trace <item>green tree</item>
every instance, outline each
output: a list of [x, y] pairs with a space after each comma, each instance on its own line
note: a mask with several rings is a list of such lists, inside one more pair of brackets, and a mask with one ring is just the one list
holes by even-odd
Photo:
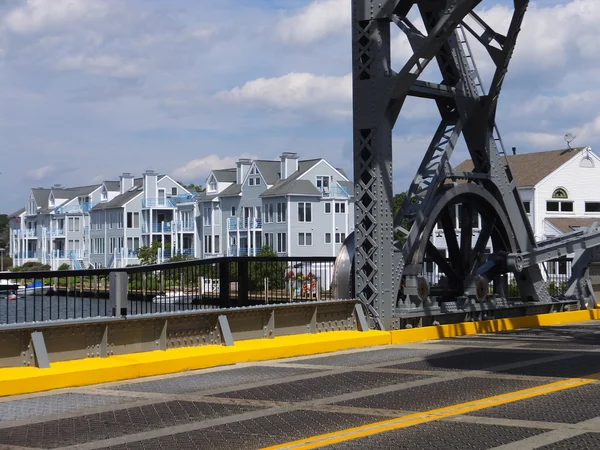
[[193, 184], [193, 183], [186, 185], [183, 183], [181, 182], [177, 182], [186, 188], [189, 191], [193, 193], [194, 192], [198, 193], [206, 191], [205, 190], [205, 188], [204, 188], [200, 185]]
[[0, 214], [0, 248], [4, 248], [7, 249], [10, 244], [10, 223], [9, 218], [7, 214]]
[[153, 241], [151, 246], [140, 247], [138, 251], [138, 256], [141, 265], [157, 264], [157, 257], [158, 251], [161, 247], [161, 242], [157, 241]]
[[[287, 261], [281, 260], [283, 261], [251, 261], [248, 265], [248, 276], [251, 290], [260, 290], [264, 285], [264, 280], [265, 278], [269, 279], [269, 285], [270, 289], [283, 287], [283, 283], [287, 267]], [[278, 256], [276, 252], [269, 246], [263, 246], [256, 256], [277, 258]]]

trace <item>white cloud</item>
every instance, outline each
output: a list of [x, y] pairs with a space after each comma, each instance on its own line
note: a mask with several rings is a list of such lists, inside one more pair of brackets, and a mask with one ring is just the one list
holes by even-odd
[[287, 43], [302, 44], [310, 44], [331, 36], [345, 31], [349, 32], [351, 21], [351, 7], [350, 0], [313, 0], [313, 1], [293, 15], [284, 17], [280, 20], [275, 29], [275, 36], [282, 41]]
[[27, 172], [27, 178], [37, 181], [44, 179], [53, 174], [57, 171], [56, 167], [52, 165], [47, 165], [31, 170]]
[[18, 33], [33, 33], [43, 31], [49, 29], [55, 29], [75, 23], [80, 23], [100, 19], [104, 17], [108, 14], [110, 7], [108, 1], [98, 0], [27, 0], [23, 5], [9, 12], [5, 17], [4, 22], [7, 28], [13, 32]]
[[290, 73], [280, 77], [255, 79], [228, 91], [221, 91], [215, 96], [219, 99], [237, 103], [243, 103], [251, 106], [262, 105], [279, 109], [299, 110], [299, 109], [323, 107], [329, 114], [347, 116], [351, 114], [351, 74], [342, 77], [328, 76], [320, 76], [309, 73]]
[[241, 158], [247, 158], [253, 160], [258, 159], [258, 156], [245, 153], [239, 156], [227, 156], [222, 158], [215, 154], [211, 154], [202, 158], [192, 160], [180, 167], [175, 169], [172, 173], [174, 178], [187, 182], [203, 183], [206, 176], [211, 170], [220, 169], [231, 168], [236, 166], [236, 162]]
[[109, 55], [88, 56], [80, 55], [63, 57], [56, 63], [55, 69], [61, 71], [81, 71], [96, 75], [100, 75], [118, 77], [136, 77], [144, 73], [146, 69], [144, 62], [140, 60], [128, 60], [117, 56]]

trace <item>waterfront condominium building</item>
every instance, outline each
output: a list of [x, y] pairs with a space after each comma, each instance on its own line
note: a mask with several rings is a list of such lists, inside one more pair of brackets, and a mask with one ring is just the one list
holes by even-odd
[[159, 175], [153, 171], [146, 171], [141, 178], [135, 178], [129, 173], [122, 174], [119, 181], [108, 181], [90, 186], [67, 188], [57, 185], [50, 188], [32, 188], [25, 208], [11, 215], [10, 254], [17, 266], [29, 261], [35, 261], [50, 265], [54, 269], [65, 263], [76, 269], [92, 267], [121, 267], [139, 263], [137, 250], [142, 246], [148, 246], [156, 241], [160, 243], [160, 249], [156, 254], [161, 261], [175, 254], [183, 254], [198, 258], [200, 249], [197, 243], [196, 223], [197, 209], [196, 196], [167, 175]]
[[324, 159], [299, 160], [297, 153], [282, 153], [279, 161], [239, 159], [235, 167], [211, 171], [206, 180], [206, 191], [199, 196], [198, 201], [201, 224], [199, 232], [203, 257], [256, 255], [263, 246], [269, 246], [280, 255], [294, 256], [335, 256], [346, 237], [354, 228], [353, 186], [344, 172], [334, 167]]

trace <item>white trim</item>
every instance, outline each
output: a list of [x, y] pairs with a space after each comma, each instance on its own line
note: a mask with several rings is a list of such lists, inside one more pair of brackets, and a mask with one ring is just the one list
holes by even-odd
[[328, 166], [340, 176], [340, 177], [349, 182], [350, 180], [346, 177], [334, 167], [326, 160], [322, 158], [321, 158], [319, 162], [318, 162], [305, 172], [297, 178], [300, 179], [305, 179], [304, 177], [308, 174], [314, 169], [322, 163], [324, 163]]
[[164, 175], [158, 180], [157, 181], [157, 187], [160, 182], [168, 178], [170, 180], [188, 194], [192, 194], [191, 193], [188, 189], [178, 182], [172, 178], [168, 175]]

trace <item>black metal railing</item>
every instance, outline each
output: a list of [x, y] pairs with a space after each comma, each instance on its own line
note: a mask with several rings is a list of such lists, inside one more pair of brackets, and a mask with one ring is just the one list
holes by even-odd
[[333, 257], [228, 257], [113, 269], [22, 272], [0, 273], [0, 324], [18, 323], [106, 316], [113, 314], [114, 299], [110, 296], [110, 272], [127, 272], [127, 296], [126, 313], [131, 315], [188, 310], [220, 308], [314, 300], [333, 299]]
[[[564, 296], [567, 290], [572, 271], [572, 258], [562, 257], [545, 262], [540, 265], [550, 296], [557, 298]], [[508, 273], [506, 279], [506, 283], [505, 287], [501, 289], [495, 286], [493, 281], [490, 284], [490, 295], [500, 292], [507, 292], [508, 298], [519, 298], [521, 296], [517, 281], [513, 273]], [[436, 287], [440, 282], [444, 274], [432, 260], [424, 259], [423, 272], [422, 276], [426, 278], [432, 287]]]

